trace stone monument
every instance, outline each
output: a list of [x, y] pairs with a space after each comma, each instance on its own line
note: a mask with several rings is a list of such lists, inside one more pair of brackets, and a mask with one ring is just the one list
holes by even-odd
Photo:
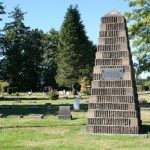
[[115, 9], [101, 18], [101, 23], [99, 37], [99, 41], [97, 50], [96, 54], [95, 65], [93, 71], [93, 78], [91, 90], [91, 95], [89, 99], [87, 118], [87, 122], [86, 131], [90, 133], [99, 133], [122, 134], [139, 134], [140, 132], [141, 121], [140, 118], [140, 110], [138, 100], [137, 90], [136, 85], [130, 49], [128, 36], [128, 32], [125, 18], [119, 13]]
[[71, 111], [70, 110], [70, 106], [59, 106], [58, 119], [67, 120], [65, 119], [71, 120], [72, 118]]

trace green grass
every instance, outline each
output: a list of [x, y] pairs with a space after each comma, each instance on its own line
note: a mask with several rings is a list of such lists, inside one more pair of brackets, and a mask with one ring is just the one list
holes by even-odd
[[130, 150], [128, 149], [137, 150], [148, 150], [150, 146], [150, 138], [133, 137], [114, 135], [89, 135], [84, 133], [86, 122], [86, 112], [72, 112], [72, 116], [77, 119], [65, 121], [59, 120], [58, 121], [57, 116], [49, 116], [45, 119], [35, 119], [23, 118], [19, 119], [11, 118], [4, 118], [0, 120], [0, 149], [3, 150], [11, 150], [15, 149], [22, 150], [30, 149], [37, 150], [46, 150], [48, 149], [53, 150], [57, 150], [61, 149], [66, 150], [88, 150], [86, 149], [93, 150], [112, 150], [110, 149], [119, 150]]
[[[73, 99], [69, 99], [65, 100], [66, 99], [52, 101], [48, 100], [43, 100], [41, 95], [41, 100], [37, 100], [35, 104], [35, 100], [24, 100], [20, 103], [12, 101], [1, 101], [0, 104], [14, 104], [15, 106], [13, 110], [2, 111], [7, 115], [12, 114], [25, 114], [24, 118], [0, 118], [0, 150], [150, 150], [150, 138], [124, 136], [118, 135], [93, 135], [85, 133], [87, 109], [86, 99], [81, 100], [81, 112], [76, 112], [72, 111], [73, 120], [58, 120], [57, 116], [58, 110], [59, 105], [68, 105], [72, 106], [73, 102]], [[37, 105], [43, 105], [48, 102], [52, 103], [53, 110], [46, 110], [40, 109], [33, 112], [34, 113], [46, 113], [46, 119], [34, 119], [28, 118], [28, 114], [32, 112], [32, 111], [24, 108], [24, 105], [28, 105], [32, 104]], [[141, 114], [143, 123], [147, 131], [150, 131], [150, 111], [142, 111]], [[147, 134], [150, 137], [150, 133]]]

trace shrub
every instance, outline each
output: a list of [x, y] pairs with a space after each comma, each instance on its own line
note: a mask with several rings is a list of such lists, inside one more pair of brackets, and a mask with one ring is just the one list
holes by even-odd
[[143, 86], [144, 90], [145, 91], [149, 91], [149, 86]]
[[84, 78], [81, 78], [80, 82], [81, 88], [80, 92], [84, 94], [89, 95], [90, 93], [89, 88], [88, 88], [90, 84], [90, 80], [86, 77], [82, 77]]
[[143, 86], [141, 85], [137, 85], [137, 88], [138, 92], [142, 92], [143, 88]]
[[5, 81], [0, 81], [0, 89], [1, 97], [3, 97], [3, 93], [5, 88], [10, 85], [9, 84], [9, 83]]
[[11, 95], [12, 93], [16, 93], [18, 91], [17, 87], [8, 87], [7, 89], [7, 93]]
[[150, 81], [145, 81], [144, 84], [144, 86], [146, 86], [150, 87]]
[[14, 94], [18, 97], [19, 96], [19, 92], [17, 92]]
[[57, 100], [59, 97], [58, 93], [55, 91], [51, 91], [49, 94], [49, 99], [52, 100]]

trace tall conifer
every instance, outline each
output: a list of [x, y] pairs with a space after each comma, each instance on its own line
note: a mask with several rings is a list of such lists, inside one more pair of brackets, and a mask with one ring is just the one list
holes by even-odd
[[[0, 2], [0, 16], [1, 14], [2, 15], [5, 14], [4, 7], [2, 2]], [[2, 21], [2, 20], [1, 16], [0, 17], [0, 21]]]
[[24, 14], [19, 7], [15, 7], [13, 11], [11, 12], [9, 17], [13, 19], [13, 21], [9, 23], [6, 23], [4, 29], [4, 34], [3, 39], [4, 37], [3, 44], [3, 48], [4, 56], [5, 56], [3, 60], [3, 66], [5, 66], [5, 74], [8, 76], [5, 76], [5, 79], [9, 81], [10, 85], [11, 86], [15, 86], [19, 88], [22, 87], [22, 83], [21, 81], [23, 80], [22, 71], [23, 59], [22, 54], [23, 54], [25, 50], [24, 45], [26, 37], [26, 33], [27, 33], [29, 28], [25, 26], [23, 22], [24, 20]]
[[[57, 61], [57, 73], [56, 80], [59, 85], [59, 86], [63, 86], [70, 87], [76, 83], [79, 83], [79, 81], [81, 77], [89, 75], [91, 71], [91, 65], [93, 64], [94, 60], [95, 46], [89, 41], [87, 36], [86, 35], [85, 29], [80, 17], [80, 14], [77, 7], [70, 6], [67, 11], [64, 21], [61, 27], [60, 36], [58, 44]], [[89, 55], [91, 55], [91, 59], [89, 61]]]

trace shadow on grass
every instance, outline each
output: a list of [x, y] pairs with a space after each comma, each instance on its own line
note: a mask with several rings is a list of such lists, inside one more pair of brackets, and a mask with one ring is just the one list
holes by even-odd
[[143, 124], [141, 130], [143, 135], [144, 134], [148, 134], [149, 131], [150, 133], [150, 124]]
[[[52, 115], [58, 115], [59, 106], [70, 106], [72, 111], [73, 109], [73, 105], [71, 104], [55, 104], [48, 108], [46, 105], [6, 105], [3, 107], [7, 106], [9, 108], [0, 108], [0, 114], [3, 114], [4, 117], [10, 115], [21, 115], [25, 116], [31, 114], [37, 114]], [[78, 112], [86, 112], [88, 108], [88, 104], [80, 104], [80, 111]]]
[[[47, 97], [0, 97], [0, 101], [16, 101], [27, 100], [31, 101], [29, 100], [49, 100], [49, 99], [48, 95]], [[63, 96], [65, 97], [60, 97], [59, 100], [64, 99], [69, 99], [67, 100], [74, 99], [73, 97]], [[88, 96], [84, 96], [80, 99], [83, 100], [88, 98]]]
[[4, 97], [6, 98], [0, 98], [0, 101], [16, 101], [27, 100], [31, 101], [29, 100], [49, 100], [49, 98], [43, 97], [39, 98], [35, 97], [8, 97], [10, 98]]
[[70, 124], [64, 125], [60, 124], [62, 125], [58, 124], [60, 125], [54, 125], [56, 126], [52, 125], [11, 125], [7, 126], [3, 125], [5, 126], [0, 126], [0, 129], [9, 129], [13, 128], [11, 129], [16, 128], [41, 128], [52, 127], [53, 128], [62, 126], [60, 127], [64, 126], [62, 127], [69, 127], [69, 126], [73, 127], [77, 127], [81, 125], [87, 125], [85, 123], [83, 124], [72, 124], [68, 125]]

